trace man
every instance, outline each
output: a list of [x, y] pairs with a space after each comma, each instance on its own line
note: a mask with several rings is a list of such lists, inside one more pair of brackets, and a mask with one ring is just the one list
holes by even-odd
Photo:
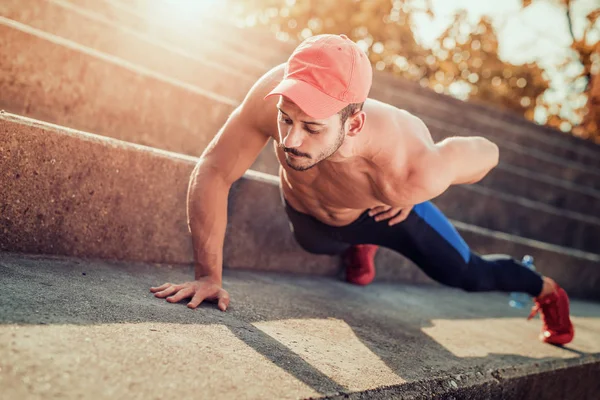
[[378, 245], [394, 249], [410, 259], [429, 276], [442, 284], [470, 291], [526, 292], [535, 297], [536, 304], [529, 318], [541, 310], [544, 323], [541, 340], [561, 345], [572, 340], [574, 332], [569, 316], [568, 294], [551, 279], [540, 275], [508, 256], [480, 256], [472, 252], [448, 220], [430, 201], [452, 185], [477, 183], [498, 163], [499, 151], [496, 145], [481, 137], [452, 137], [435, 144], [423, 122], [409, 113], [387, 104], [367, 98], [372, 82], [372, 69], [366, 54], [345, 35], [318, 35], [308, 39], [299, 45], [285, 64], [274, 68], [259, 79], [204, 152], [191, 176], [188, 194], [188, 218], [194, 246], [195, 266], [195, 281], [177, 285], [168, 283], [150, 289], [157, 297], [176, 302], [192, 297], [187, 307], [195, 308], [205, 299], [218, 301], [218, 307], [224, 312], [229, 304], [229, 295], [222, 287], [222, 257], [228, 192], [231, 186], [250, 167], [270, 137], [274, 139], [274, 148], [281, 166], [279, 170], [282, 200], [298, 243], [307, 251], [319, 254], [342, 254], [348, 282], [363, 285], [370, 283], [374, 277], [374, 256]]

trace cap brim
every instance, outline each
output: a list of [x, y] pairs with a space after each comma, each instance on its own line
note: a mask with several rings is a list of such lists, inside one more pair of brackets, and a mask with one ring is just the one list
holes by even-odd
[[298, 106], [304, 113], [313, 118], [318, 119], [325, 119], [337, 113], [349, 104], [331, 97], [305, 82], [293, 79], [284, 79], [268, 94], [263, 98], [265, 99], [274, 95], [282, 95], [288, 98]]

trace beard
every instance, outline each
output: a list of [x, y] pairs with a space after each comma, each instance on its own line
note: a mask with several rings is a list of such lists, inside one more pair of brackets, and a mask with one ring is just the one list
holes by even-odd
[[297, 161], [301, 161], [307, 159], [311, 159], [309, 155], [299, 154], [293, 150], [283, 150], [287, 153], [291, 153], [302, 158], [290, 160], [286, 154], [286, 164], [291, 168], [296, 171], [300, 171], [300, 172], [308, 170], [312, 168], [321, 162], [332, 156], [341, 146], [344, 143], [345, 135], [343, 130], [340, 130], [340, 134], [338, 135], [334, 144], [330, 147], [324, 151], [320, 153], [315, 162], [309, 164], [303, 165], [299, 165], [294, 162]]

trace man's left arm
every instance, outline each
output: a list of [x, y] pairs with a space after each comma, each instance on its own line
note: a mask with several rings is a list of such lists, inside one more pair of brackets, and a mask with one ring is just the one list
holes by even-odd
[[451, 185], [468, 184], [476, 183], [485, 177], [499, 163], [499, 150], [497, 145], [485, 138], [476, 136], [477, 137], [453, 137], [447, 138], [431, 146], [426, 147], [416, 154], [411, 163], [409, 175], [407, 181], [408, 196], [412, 199], [411, 203], [415, 204], [435, 198], [447, 190]]
[[424, 122], [411, 114], [408, 119], [404, 114], [404, 122], [409, 124], [416, 134], [422, 138], [418, 149], [412, 149], [408, 163], [402, 165], [402, 171], [398, 171], [398, 180], [404, 182], [400, 186], [390, 186], [381, 193], [388, 205], [372, 208], [369, 214], [379, 221], [388, 220], [389, 225], [394, 225], [406, 219], [413, 206], [432, 199], [442, 194], [452, 185], [477, 183], [499, 163], [499, 150], [497, 145], [482, 137], [449, 137], [435, 144]]

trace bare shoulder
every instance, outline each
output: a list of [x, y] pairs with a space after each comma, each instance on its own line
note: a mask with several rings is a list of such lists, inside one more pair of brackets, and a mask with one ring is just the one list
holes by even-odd
[[380, 200], [389, 204], [405, 205], [410, 203], [410, 198], [413, 187], [412, 181], [420, 158], [425, 153], [430, 150], [434, 143], [426, 126], [421, 119], [409, 112], [387, 104], [383, 103], [374, 108], [373, 113], [368, 116], [373, 124], [374, 134], [377, 138], [375, 145], [376, 149], [375, 155], [372, 160], [378, 172], [374, 178], [379, 194]]
[[375, 144], [377, 157], [373, 158], [377, 163], [390, 169], [392, 173], [403, 174], [417, 155], [434, 144], [431, 134], [422, 120], [410, 112], [385, 103], [375, 102], [370, 108], [368, 118], [371, 122], [372, 132], [377, 138]]
[[259, 78], [250, 89], [244, 99], [240, 107], [240, 116], [242, 120], [254, 126], [271, 137], [277, 131], [276, 118], [277, 112], [276, 105], [278, 100], [276, 95], [265, 100], [264, 98], [270, 91], [276, 87], [283, 78], [284, 74], [285, 64], [279, 64], [268, 71]]
[[402, 132], [409, 137], [407, 138], [414, 139], [417, 143], [421, 143], [425, 145], [433, 145], [434, 142], [428, 128], [421, 118], [405, 110], [396, 108], [397, 111], [395, 117], [398, 125], [402, 127]]

